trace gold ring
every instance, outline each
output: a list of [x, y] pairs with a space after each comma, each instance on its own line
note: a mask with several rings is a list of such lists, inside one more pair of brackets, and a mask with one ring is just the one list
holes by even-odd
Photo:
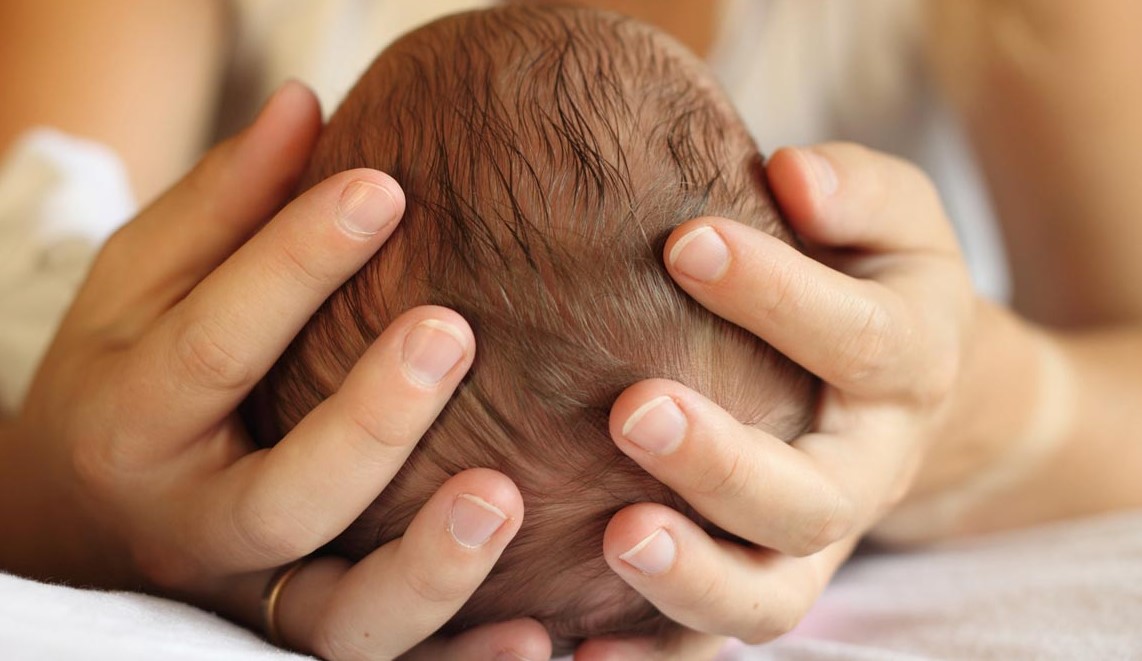
[[307, 562], [303, 559], [282, 566], [276, 571], [267, 584], [262, 597], [262, 613], [266, 639], [271, 643], [280, 647], [286, 647], [281, 635], [277, 619], [277, 610], [281, 595], [286, 585], [300, 570]]

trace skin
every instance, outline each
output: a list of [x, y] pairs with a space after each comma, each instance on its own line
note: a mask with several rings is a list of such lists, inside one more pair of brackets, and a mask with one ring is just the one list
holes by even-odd
[[[962, 3], [985, 19], [941, 22], [948, 43], [980, 43], [992, 56], [973, 60], [974, 47], [933, 56], [955, 73], [945, 84], [960, 99], [988, 98], [986, 115], [961, 102], [1011, 239], [1019, 316], [971, 297], [940, 207], [924, 177], [899, 161], [846, 145], [780, 152], [767, 166], [771, 184], [791, 221], [825, 265], [799, 257], [725, 219], [697, 219], [676, 230], [664, 255], [672, 276], [697, 300], [772, 342], [827, 381], [829, 394], [814, 432], [785, 449], [734, 422], [699, 396], [666, 381], [635, 384], [616, 402], [611, 421], [619, 448], [756, 547], [733, 547], [712, 541], [669, 509], [638, 504], [618, 514], [607, 531], [603, 552], [616, 572], [672, 616], [697, 631], [661, 648], [645, 640], [588, 642], [578, 658], [698, 658], [711, 654], [719, 634], [764, 641], [789, 630], [806, 611], [858, 538], [898, 503], [920, 506], [940, 493], [967, 496], [957, 520], [935, 529], [909, 531], [914, 539], [997, 529], [1141, 504], [1133, 485], [1142, 457], [1130, 439], [1138, 424], [1142, 347], [1133, 254], [1132, 186], [1134, 126], [1140, 95], [1106, 61], [1129, 62], [1129, 3], [1033, 3]], [[265, 366], [288, 338], [261, 336], [241, 310], [295, 319], [315, 306], [349, 266], [305, 251], [339, 246], [363, 261], [381, 239], [328, 244], [289, 230], [268, 230], [232, 258], [235, 263], [282, 259], [283, 269], [266, 286], [295, 294], [292, 305], [237, 288], [239, 267], [215, 271], [277, 206], [307, 148], [281, 138], [306, 134], [304, 120], [241, 154], [224, 147], [109, 245], [85, 288], [88, 300], [120, 302], [73, 309], [18, 423], [3, 430], [4, 484], [2, 521], [23, 546], [7, 548], [3, 563], [39, 575], [106, 576], [219, 608], [248, 623], [271, 568], [316, 547], [329, 533], [321, 520], [282, 520], [261, 509], [275, 492], [240, 485], [289, 485], [306, 478], [299, 462], [249, 455], [229, 414], [249, 375], [228, 371], [235, 354]], [[506, 523], [480, 552], [450, 556], [445, 536], [418, 536], [423, 554], [392, 550], [359, 567], [313, 564], [292, 582], [283, 598], [282, 623], [290, 643], [336, 658], [370, 654], [382, 659], [416, 643], [429, 628], [424, 622], [387, 620], [383, 642], [352, 614], [385, 615], [384, 590], [417, 573], [418, 557], [458, 562], [446, 588], [413, 587], [430, 622], [443, 622], [480, 580], [513, 530]], [[546, 657], [544, 636], [531, 622], [493, 626], [421, 648], [426, 658], [478, 658], [509, 649], [532, 658]], [[687, 414], [687, 434], [673, 454], [648, 457], [622, 437], [623, 424], [636, 407], [664, 394]], [[669, 255], [683, 235], [707, 226], [725, 241], [732, 261], [714, 282], [698, 282], [677, 271]], [[637, 571], [619, 556], [660, 528], [671, 535], [677, 549], [671, 566], [653, 576]], [[514, 515], [512, 488], [489, 473], [462, 473], [456, 485]], [[233, 536], [204, 524], [213, 508], [244, 510], [267, 527], [252, 537]], [[1016, 25], [1057, 59], [1031, 57], [980, 26]], [[1012, 439], [1038, 438], [1044, 449], [1035, 463], [1013, 465]], [[352, 518], [360, 491], [340, 502], [315, 502], [304, 512]], [[385, 348], [375, 348], [358, 368], [362, 385], [386, 373]], [[335, 401], [375, 401], [367, 386], [348, 384]], [[1008, 476], [982, 495], [967, 478], [980, 472]], [[381, 452], [369, 479], [395, 468], [395, 453]], [[742, 515], [752, 510], [802, 525], [770, 526]], [[135, 373], [160, 387], [132, 392], [124, 375]], [[314, 429], [346, 424], [334, 404]], [[352, 571], [354, 580], [386, 588], [367, 596], [343, 579]], [[428, 413], [451, 386], [443, 384], [423, 396]], [[249, 172], [238, 192], [218, 173]], [[1058, 370], [1081, 389], [1052, 391]], [[1045, 419], [1040, 411], [1061, 401], [1069, 415]], [[423, 312], [466, 330], [462, 321], [436, 309]], [[314, 214], [338, 197], [316, 192]], [[217, 328], [209, 343], [186, 328]], [[1058, 145], [1063, 157], [1043, 157], [1040, 145]], [[198, 515], [190, 492], [208, 494]], [[291, 226], [286, 211], [269, 228]], [[172, 480], [147, 482], [147, 473], [167, 474]], [[683, 472], [680, 456], [702, 462]], [[384, 175], [356, 173], [384, 186]], [[775, 491], [759, 475], [782, 479]], [[164, 255], [140, 262], [133, 254]], [[441, 516], [430, 504], [421, 515]]]
[[[701, 303], [757, 333], [823, 377], [836, 397], [828, 398], [818, 426], [839, 422], [836, 435], [793, 445], [811, 458], [842, 450], [877, 424], [873, 409], [901, 404], [891, 393], [913, 393], [911, 413], [889, 422], [880, 457], [854, 457], [852, 472], [864, 474], [866, 488], [844, 489], [842, 475], [824, 473], [822, 485], [841, 486], [857, 533], [869, 528], [861, 513], [888, 513], [871, 533], [887, 541], [910, 543], [1017, 527], [1142, 505], [1135, 478], [1142, 466], [1142, 448], [1135, 440], [1142, 394], [1142, 291], [1137, 286], [1138, 187], [1132, 183], [1142, 135], [1133, 119], [1142, 109], [1142, 87], [1135, 82], [1137, 4], [1116, 0], [1080, 4], [1012, 1], [933, 4], [933, 64], [964, 118], [983, 164], [1007, 240], [1015, 286], [1013, 311], [956, 292], [959, 267], [949, 269], [941, 212], [928, 184], [902, 164], [846, 146], [817, 147], [834, 172], [827, 176], [793, 152], [778, 152], [768, 166], [769, 180], [788, 217], [829, 270], [807, 260], [775, 255], [769, 240], [719, 220], [705, 222], [721, 233], [731, 253], [764, 257], [759, 269], [735, 259], [716, 284], [697, 283], [667, 266], [677, 282]], [[766, 641], [792, 628], [853, 544], [852, 532], [807, 557], [718, 545], [670, 511], [639, 505], [617, 514], [606, 534], [605, 553], [617, 573], [678, 620], [699, 631]], [[824, 512], [838, 491], [826, 488], [816, 502], [788, 503], [785, 493], [767, 493], [742, 475], [765, 475], [788, 453], [765, 442], [673, 383], [638, 383], [620, 397], [612, 413], [613, 430], [639, 405], [664, 393], [695, 404], [686, 439], [695, 470], [670, 469], [681, 450], [665, 458], [642, 455], [616, 432], [617, 445], [682, 494], [706, 501], [709, 512], [761, 511], [778, 518], [784, 508]], [[582, 658], [701, 658], [708, 637], [695, 633], [662, 648], [646, 640], [592, 641], [578, 655]], [[677, 555], [669, 570], [650, 577], [623, 563], [619, 556], [658, 527], [678, 535]], [[920, 312], [926, 277], [935, 277], [960, 304], [942, 321]], [[756, 527], [740, 521], [732, 531], [777, 550], [812, 551], [795, 525], [784, 540], [761, 536]], [[888, 389], [863, 395], [852, 389], [868, 378]], [[671, 237], [668, 249], [693, 225], [686, 223]], [[761, 604], [742, 599], [742, 593], [765, 596]], [[865, 407], [870, 415], [833, 414]], [[780, 472], [796, 476], [796, 462]], [[885, 287], [904, 301], [884, 297]], [[940, 514], [951, 503], [955, 516]]]
[[0, 96], [7, 101], [0, 108], [0, 149], [6, 149], [9, 143], [30, 126], [46, 125], [108, 145], [122, 158], [138, 200], [148, 202], [187, 171], [209, 142], [229, 48], [227, 41], [228, 4], [219, 0], [170, 4], [136, 0], [103, 0], [77, 3], [66, 0], [17, 0], [0, 4]]
[[1142, 281], [1142, 263], [1135, 250], [1142, 241], [1142, 223], [1136, 222], [1142, 194], [1134, 179], [1142, 157], [1142, 132], [1137, 129], [1138, 108], [1142, 107], [1142, 85], [1136, 71], [1142, 52], [1134, 28], [1142, 19], [1142, 6], [1129, 0], [1097, 0], [1079, 5], [1024, 0], [934, 3], [928, 18], [933, 35], [930, 57], [933, 67], [968, 130], [999, 213], [1014, 281], [1014, 308], [1027, 319], [1052, 327], [1080, 329], [1142, 322], [1142, 292], [1130, 283]]
[[[794, 228], [813, 242], [815, 261], [766, 234], [722, 218], [704, 218], [686, 222], [671, 235], [664, 250], [669, 271], [679, 285], [710, 309], [760, 336], [821, 377], [826, 384], [816, 428], [788, 445], [738, 421], [699, 394], [667, 380], [638, 382], [620, 396], [611, 412], [612, 433], [619, 448], [724, 528], [756, 545], [751, 547], [714, 540], [682, 515], [659, 505], [641, 504], [624, 509], [610, 522], [603, 550], [613, 570], [670, 616], [697, 631], [763, 643], [789, 631], [802, 618], [860, 538], [907, 493], [927, 448], [916, 440], [930, 434], [929, 426], [942, 415], [975, 311], [966, 270], [932, 187], [913, 165], [851, 145], [836, 144], [805, 150], [780, 150], [766, 166], [773, 191]], [[685, 436], [675, 451], [662, 455], [647, 454], [622, 436], [626, 419], [642, 404], [665, 393], [687, 416]], [[674, 246], [691, 231], [708, 226], [726, 241], [730, 263], [712, 279], [699, 282], [670, 261]], [[658, 528], [673, 536], [678, 550], [666, 570], [650, 575], [624, 562], [620, 555]], [[581, 659], [619, 658], [630, 650], [611, 646], [650, 645], [649, 641], [595, 642], [581, 649]], [[658, 650], [665, 658], [683, 657], [688, 647]], [[691, 635], [678, 645], [702, 645], [703, 638]], [[745, 287], [754, 282], [770, 283], [763, 288]], [[822, 180], [820, 167], [833, 172]]]

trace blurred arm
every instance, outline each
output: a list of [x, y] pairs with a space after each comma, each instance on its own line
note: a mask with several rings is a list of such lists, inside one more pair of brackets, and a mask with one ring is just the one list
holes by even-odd
[[0, 111], [0, 152], [20, 134], [34, 125], [47, 125], [109, 145], [124, 159], [139, 202], [146, 203], [187, 169], [207, 145], [226, 55], [227, 4], [218, 0], [195, 0], [191, 2], [156, 2], [149, 0], [18, 0], [0, 3]]
[[943, 88], [964, 122], [984, 172], [1004, 234], [1014, 285], [1014, 313], [988, 304], [980, 304], [978, 332], [940, 436], [920, 475], [916, 506], [898, 530], [908, 537], [994, 530], [1142, 505], [1136, 477], [1142, 469], [1142, 260], [1142, 58], [1142, 43], [1135, 34], [1142, 23], [1142, 5], [1132, 0], [1095, 0], [1079, 3], [1026, 0], [945, 0], [930, 3], [932, 61]]
[[1014, 281], [1016, 310], [1027, 318], [1051, 326], [1073, 327], [1142, 321], [1142, 122], [1142, 41], [1136, 36], [1142, 23], [1142, 4], [1132, 0], [1093, 0], [1089, 2], [1045, 2], [1034, 0], [949, 0], [932, 4], [933, 60], [944, 87], [965, 122], [990, 187], [1003, 228]]

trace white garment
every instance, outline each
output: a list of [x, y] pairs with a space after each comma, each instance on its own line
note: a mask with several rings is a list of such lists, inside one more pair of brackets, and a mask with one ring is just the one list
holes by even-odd
[[59, 321], [87, 271], [95, 247], [135, 213], [135, 204], [124, 167], [116, 154], [102, 145], [67, 136], [49, 129], [36, 129], [23, 136], [0, 162], [0, 414], [16, 410]]

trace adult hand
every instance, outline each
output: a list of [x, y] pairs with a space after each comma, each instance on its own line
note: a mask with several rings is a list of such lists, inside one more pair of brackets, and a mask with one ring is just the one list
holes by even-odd
[[[22, 573], [111, 587], [139, 587], [217, 610], [259, 629], [261, 595], [276, 568], [311, 553], [340, 533], [386, 486], [474, 360], [474, 338], [464, 320], [450, 310], [428, 306], [411, 310], [393, 323], [363, 356], [338, 392], [311, 413], [272, 450], [253, 447], [234, 411], [324, 299], [374, 254], [403, 213], [403, 193], [391, 177], [372, 170], [353, 170], [333, 176], [283, 207], [320, 131], [320, 115], [313, 93], [293, 82], [278, 92], [249, 129], [211, 151], [194, 171], [114, 236], [99, 255], [37, 376], [15, 428], [15, 447], [25, 472], [44, 478], [35, 484], [48, 511], [32, 509], [25, 516], [41, 520], [50, 553], [10, 561]], [[378, 549], [356, 565], [326, 557], [306, 564], [283, 588], [276, 623], [289, 646], [329, 658], [391, 658], [413, 648], [452, 616], [481, 582], [522, 523], [522, 499], [512, 481], [495, 471], [476, 469], [453, 476], [424, 506], [403, 537]], [[550, 655], [549, 641], [538, 623], [524, 620], [485, 627], [448, 641], [431, 641], [419, 652], [434, 657], [488, 658], [507, 650], [533, 659]]]
[[[674, 382], [654, 379], [633, 385], [618, 398], [611, 412], [611, 433], [621, 450], [685, 498], [700, 514], [754, 546], [713, 539], [682, 514], [657, 504], [638, 504], [620, 511], [608, 526], [603, 547], [610, 567], [672, 619], [696, 631], [760, 642], [785, 634], [799, 622], [862, 535], [909, 491], [929, 440], [941, 424], [972, 329], [975, 299], [956, 241], [932, 185], [918, 169], [899, 160], [855, 146], [840, 144], [777, 152], [766, 167], [772, 189], [789, 222], [808, 246], [808, 256], [765, 233], [725, 219], [701, 217], [675, 229], [664, 249], [668, 270], [679, 285], [710, 310], [750, 331], [820, 377], [825, 384], [813, 430], [788, 444], [758, 429], [741, 424], [705, 397]], [[589, 641], [578, 652], [581, 659], [660, 655], [672, 658], [709, 642], [690, 634], [662, 648], [647, 640]]]

